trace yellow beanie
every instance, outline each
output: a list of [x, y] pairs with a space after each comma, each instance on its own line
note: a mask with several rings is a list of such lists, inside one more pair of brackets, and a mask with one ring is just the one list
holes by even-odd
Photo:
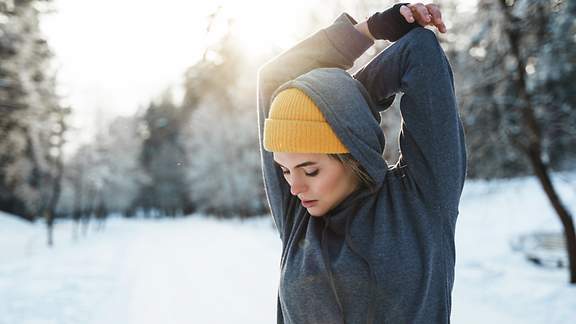
[[268, 118], [266, 118], [264, 126], [264, 147], [267, 151], [274, 152], [313, 153], [349, 153], [348, 149], [343, 145], [327, 122], [319, 109], [311, 99], [302, 90], [295, 88], [289, 88], [279, 92], [272, 102]]

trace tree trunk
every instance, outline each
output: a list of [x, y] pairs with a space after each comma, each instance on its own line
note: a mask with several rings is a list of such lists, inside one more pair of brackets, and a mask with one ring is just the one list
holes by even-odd
[[560, 219], [563, 226], [569, 263], [570, 279], [570, 284], [576, 284], [576, 234], [573, 221], [569, 212], [563, 205], [559, 196], [556, 191], [550, 178], [547, 166], [542, 160], [541, 148], [542, 139], [539, 125], [534, 114], [534, 107], [532, 97], [527, 89], [526, 80], [526, 64], [524, 58], [521, 54], [520, 45], [521, 34], [517, 25], [518, 19], [513, 17], [505, 0], [500, 0], [499, 3], [508, 24], [504, 30], [509, 41], [511, 53], [515, 58], [517, 62], [515, 85], [521, 105], [512, 107], [520, 109], [522, 124], [524, 138], [520, 139], [510, 138], [522, 152], [527, 155], [532, 167], [553, 207]]
[[47, 237], [47, 246], [52, 248], [54, 244], [53, 239], [53, 218], [50, 214], [50, 211], [46, 207], [44, 210], [44, 215], [46, 223]]
[[570, 284], [576, 284], [576, 234], [572, 217], [562, 203], [560, 198], [555, 190], [546, 165], [542, 160], [538, 148], [534, 148], [527, 151], [531, 165], [555, 211], [559, 217], [564, 229], [564, 233], [569, 262], [570, 280]]

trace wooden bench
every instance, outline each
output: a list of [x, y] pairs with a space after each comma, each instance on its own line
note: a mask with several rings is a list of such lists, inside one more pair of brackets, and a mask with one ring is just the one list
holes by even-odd
[[514, 238], [509, 242], [513, 250], [522, 253], [531, 262], [537, 265], [545, 267], [563, 268], [568, 266], [568, 260], [565, 241], [564, 234], [560, 232], [534, 232], [526, 234], [520, 235]]

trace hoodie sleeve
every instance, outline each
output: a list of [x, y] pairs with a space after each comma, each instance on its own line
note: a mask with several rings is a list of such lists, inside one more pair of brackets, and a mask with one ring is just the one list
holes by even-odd
[[376, 100], [387, 98], [396, 93], [403, 93], [400, 98], [401, 128], [399, 136], [400, 156], [397, 164], [414, 186], [434, 209], [455, 211], [458, 206], [466, 175], [466, 150], [464, 129], [459, 114], [457, 100], [455, 94], [453, 73], [449, 61], [433, 31], [423, 27], [416, 27], [393, 44], [379, 53], [353, 76], [362, 83]]
[[401, 80], [403, 94], [400, 101], [400, 111], [402, 118], [399, 137], [400, 155], [400, 164], [408, 164], [407, 170], [419, 185], [421, 191], [428, 197], [431, 206], [443, 212], [457, 210], [466, 175], [467, 161], [464, 129], [460, 116], [455, 92], [453, 72], [449, 62], [434, 32], [425, 28], [416, 28], [411, 35], [412, 41], [408, 42], [403, 57], [411, 56], [410, 62], [403, 72]]
[[292, 197], [289, 186], [284, 179], [281, 169], [274, 164], [272, 153], [264, 150], [263, 139], [264, 122], [268, 115], [272, 94], [280, 85], [316, 68], [327, 68], [334, 67], [347, 70], [351, 68], [357, 58], [373, 45], [374, 41], [357, 30], [354, 26], [357, 22], [347, 13], [342, 13], [332, 24], [310, 35], [289, 49], [274, 57], [257, 70], [257, 106], [259, 137], [259, 143], [266, 196], [268, 201], [274, 222], [280, 236], [283, 241], [293, 221], [288, 215], [284, 215], [286, 208]]

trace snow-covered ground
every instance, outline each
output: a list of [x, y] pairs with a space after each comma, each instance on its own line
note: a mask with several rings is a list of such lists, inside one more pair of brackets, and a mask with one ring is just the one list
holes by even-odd
[[[56, 223], [55, 248], [45, 246], [45, 230], [41, 223], [30, 225], [0, 212], [0, 324], [199, 323], [275, 323], [276, 297], [281, 244], [268, 216], [242, 221], [238, 220], [220, 221], [200, 215], [173, 220], [128, 220], [116, 217], [109, 219], [103, 231], [89, 230], [87, 236], [73, 240], [73, 224], [69, 221]], [[536, 267], [510, 248], [510, 240], [517, 235], [536, 230], [560, 231], [560, 224], [537, 181], [533, 177], [509, 181], [467, 181], [462, 198], [456, 236], [457, 242], [457, 264], [452, 307], [452, 322], [458, 324], [492, 323], [521, 324], [543, 323], [565, 324], [576, 322], [576, 287], [568, 285], [568, 270]], [[568, 183], [555, 176], [555, 182], [564, 202], [576, 214], [576, 173], [570, 173]]]

